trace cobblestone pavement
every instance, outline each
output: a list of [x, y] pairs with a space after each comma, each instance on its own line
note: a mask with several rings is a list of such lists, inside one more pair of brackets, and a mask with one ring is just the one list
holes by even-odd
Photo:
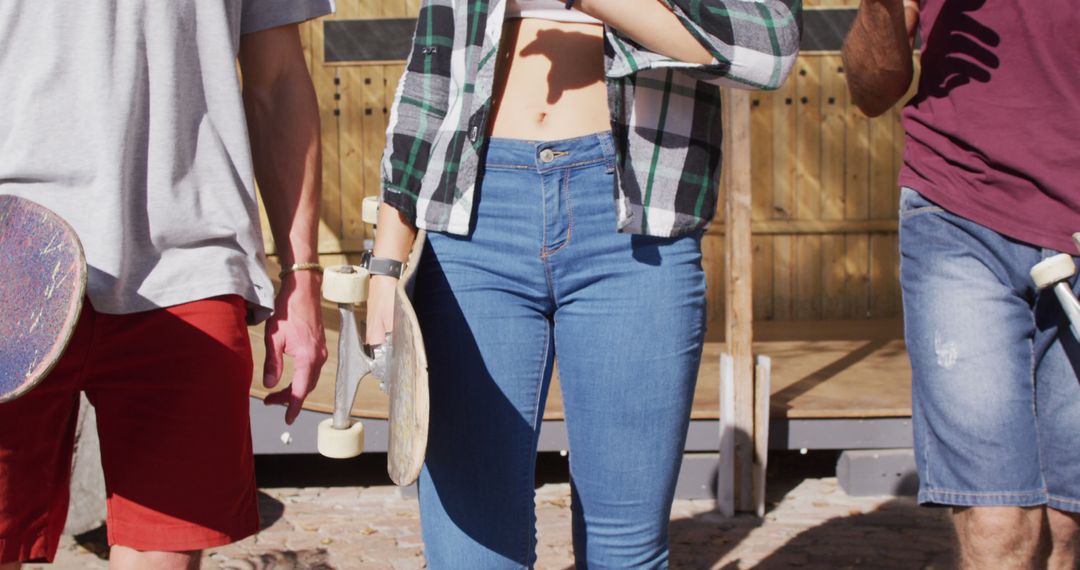
[[[712, 500], [680, 500], [675, 503], [671, 523], [671, 563], [673, 568], [703, 569], [782, 568], [949, 568], [952, 560], [952, 530], [945, 511], [917, 507], [912, 498], [849, 498], [831, 477], [811, 477], [782, 482], [770, 489], [770, 509], [764, 520], [743, 516], [728, 520], [715, 513]], [[411, 569], [424, 567], [416, 502], [389, 485], [323, 486], [264, 488], [259, 495], [264, 529], [259, 535], [229, 546], [206, 552], [203, 568], [242, 569]], [[570, 569], [573, 565], [570, 536], [570, 491], [567, 482], [547, 483], [537, 489], [538, 569]], [[106, 568], [108, 563], [96, 554], [104, 551], [100, 532], [92, 532], [75, 540], [66, 536], [53, 569]], [[27, 565], [34, 570], [50, 568], [42, 565]]]

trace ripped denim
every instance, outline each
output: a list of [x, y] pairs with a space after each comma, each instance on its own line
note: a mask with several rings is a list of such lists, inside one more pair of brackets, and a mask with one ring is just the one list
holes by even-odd
[[1053, 292], [1037, 293], [1028, 272], [1034, 264], [1058, 252], [1014, 240], [941, 208], [910, 188], [902, 188], [900, 204], [901, 278], [905, 319], [905, 335], [913, 370], [913, 421], [921, 503], [960, 506], [1047, 506], [1066, 511], [1080, 511], [1080, 349]]

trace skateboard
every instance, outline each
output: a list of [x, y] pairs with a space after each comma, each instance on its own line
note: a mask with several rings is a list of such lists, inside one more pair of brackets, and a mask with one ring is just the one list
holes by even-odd
[[[1080, 301], [1073, 292], [1068, 282], [1075, 274], [1077, 269], [1070, 254], [1061, 253], [1041, 261], [1031, 269], [1030, 274], [1038, 290], [1052, 288], [1068, 317], [1073, 334], [1080, 340]], [[1073, 240], [1080, 251], [1080, 232], [1073, 234]]]
[[[419, 475], [426, 451], [429, 410], [428, 369], [423, 340], [412, 302], [416, 272], [425, 244], [425, 234], [422, 230], [417, 236], [394, 295], [394, 321], [392, 333], [368, 351], [361, 335], [354, 308], [366, 299], [369, 274], [363, 267], [345, 265], [327, 268], [324, 275], [323, 297], [337, 304], [341, 322], [332, 417], [319, 424], [317, 446], [323, 456], [338, 458], [354, 457], [363, 452], [363, 425], [349, 417], [360, 381], [370, 375], [380, 381], [380, 386], [389, 396], [389, 413], [388, 474], [397, 485], [411, 485]], [[365, 200], [363, 214], [364, 223], [375, 223], [377, 202], [370, 198]]]
[[71, 338], [81, 311], [86, 286], [87, 272], [82, 246], [72, 227], [50, 210], [29, 200], [4, 194], [0, 199], [0, 254], [5, 274], [0, 283], [0, 403], [12, 400], [25, 394], [41, 382], [56, 364]]

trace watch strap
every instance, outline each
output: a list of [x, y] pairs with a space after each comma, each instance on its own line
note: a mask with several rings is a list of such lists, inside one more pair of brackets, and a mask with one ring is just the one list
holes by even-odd
[[366, 268], [371, 275], [383, 275], [398, 278], [404, 273], [405, 263], [393, 259], [374, 256], [367, 256], [366, 263]]

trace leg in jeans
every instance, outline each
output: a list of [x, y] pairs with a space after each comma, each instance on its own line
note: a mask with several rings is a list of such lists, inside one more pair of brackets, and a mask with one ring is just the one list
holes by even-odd
[[[573, 495], [573, 527], [575, 557], [579, 568], [666, 568], [670, 511], [686, 436], [705, 328], [705, 279], [701, 264], [700, 235], [669, 239], [615, 233], [611, 195], [611, 174], [598, 165], [570, 170], [562, 181], [562, 196], [572, 228], [568, 241], [546, 257], [558, 306], [555, 316], [555, 345], [569, 437]], [[571, 155], [587, 151], [570, 146]]]
[[476, 228], [468, 239], [429, 233], [429, 245], [419, 266], [416, 287], [416, 310], [424, 335], [430, 370], [431, 414], [427, 456], [418, 487], [426, 559], [433, 570], [472, 568], [494, 569], [531, 567], [535, 557], [534, 471], [539, 422], [551, 372], [553, 354], [549, 297], [539, 253], [539, 230], [542, 213], [535, 207], [541, 183], [537, 174], [514, 166], [514, 153], [502, 152], [496, 140], [489, 149], [487, 171], [478, 208]]
[[[1080, 456], [1073, 450], [1051, 452], [1047, 437], [1071, 438], [1080, 432], [1080, 396], [1076, 384], [1076, 374], [1062, 353], [1055, 357], [1056, 333], [1041, 316], [1043, 299], [1036, 296], [1026, 271], [1049, 252], [1020, 243], [945, 211], [910, 189], [903, 189], [901, 201], [901, 278], [904, 296], [906, 340], [913, 367], [913, 414], [920, 485], [919, 501], [953, 506], [964, 565], [1031, 565], [1039, 547], [1046, 503], [1057, 509], [1076, 497], [1075, 486], [1056, 479], [1063, 500], [1053, 499], [1054, 473], [1080, 467]], [[1057, 401], [1052, 405], [1045, 401], [1050, 393]], [[1052, 406], [1062, 406], [1065, 413], [1053, 412]]]

